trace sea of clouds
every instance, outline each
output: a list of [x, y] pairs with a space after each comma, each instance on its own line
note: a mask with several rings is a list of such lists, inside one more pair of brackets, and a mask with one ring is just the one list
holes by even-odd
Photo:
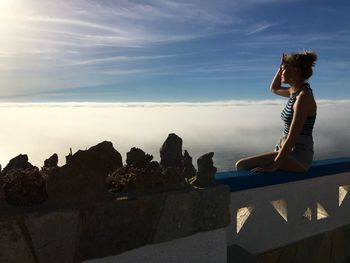
[[[0, 143], [0, 164], [4, 167], [10, 159], [21, 153], [28, 154], [30, 162], [35, 165], [41, 167], [45, 159], [54, 153], [59, 155], [59, 165], [63, 165], [70, 148], [75, 152], [80, 149], [84, 150], [104, 140], [111, 141], [116, 149], [121, 153], [125, 163], [127, 153], [132, 146], [138, 147], [153, 155], [155, 160], [159, 160], [159, 149], [169, 133], [175, 133], [183, 139], [183, 149], [187, 149], [193, 158], [195, 166], [198, 156], [208, 152], [214, 151], [214, 162], [219, 171], [232, 170], [234, 162], [243, 157], [272, 151], [284, 127], [279, 115], [286, 101], [282, 100], [248, 101], [234, 101], [211, 102], [201, 103], [0, 103], [0, 118], [1, 122]], [[350, 156], [350, 132], [348, 131], [350, 123], [350, 100], [318, 100], [317, 120], [314, 129], [315, 154], [314, 159], [324, 159]]]

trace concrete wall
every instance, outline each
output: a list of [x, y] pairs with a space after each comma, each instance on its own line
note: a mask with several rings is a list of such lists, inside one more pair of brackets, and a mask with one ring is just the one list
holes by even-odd
[[229, 188], [224, 185], [212, 185], [204, 188], [189, 188], [173, 191], [123, 198], [111, 196], [109, 200], [101, 200], [83, 205], [68, 207], [54, 207], [47, 204], [31, 207], [0, 207], [0, 262], [15, 263], [48, 262], [67, 263], [88, 261], [94, 259], [98, 262], [110, 262], [116, 259], [120, 262], [162, 262], [226, 262], [226, 228], [230, 221], [229, 210], [229, 201], [230, 195]]
[[227, 243], [226, 236], [226, 228], [221, 229], [198, 233], [187, 237], [152, 245], [149, 245], [129, 251], [123, 253], [119, 255], [84, 261], [84, 263], [116, 263], [114, 262], [123, 263], [161, 263], [165, 262], [174, 263], [227, 263], [226, 254], [226, 247]]
[[350, 223], [349, 225], [335, 229], [335, 230], [325, 232], [293, 243], [280, 248], [268, 251], [261, 254], [258, 257], [261, 263], [339, 263], [341, 262], [346, 263], [350, 262]]
[[232, 221], [227, 230], [228, 245], [237, 244], [252, 253], [257, 254], [295, 242], [312, 236], [321, 233], [341, 227], [350, 223], [350, 200], [348, 191], [350, 184], [350, 172], [346, 172], [304, 180], [262, 187], [234, 192], [231, 192], [231, 201], [230, 208]]

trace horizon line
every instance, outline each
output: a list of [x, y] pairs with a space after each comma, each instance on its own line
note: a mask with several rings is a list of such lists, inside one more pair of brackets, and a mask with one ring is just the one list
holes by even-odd
[[[11, 107], [77, 107], [135, 107], [140, 106], [144, 107], [175, 106], [239, 106], [262, 105], [278, 105], [285, 104], [286, 100], [282, 99], [269, 100], [263, 99], [265, 100], [225, 100], [203, 101], [181, 101], [177, 102], [165, 101], [131, 101], [127, 102], [117, 101], [106, 102], [90, 101], [81, 101], [59, 102], [61, 101], [53, 102], [0, 102], [0, 108]], [[328, 104], [345, 104], [350, 103], [350, 99], [320, 99], [315, 102], [322, 105]]]

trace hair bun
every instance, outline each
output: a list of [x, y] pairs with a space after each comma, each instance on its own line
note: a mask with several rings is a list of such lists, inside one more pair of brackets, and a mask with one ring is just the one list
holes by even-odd
[[310, 66], [315, 66], [315, 62], [318, 58], [316, 53], [312, 51], [304, 51], [304, 53], [306, 57], [307, 61], [308, 61]]

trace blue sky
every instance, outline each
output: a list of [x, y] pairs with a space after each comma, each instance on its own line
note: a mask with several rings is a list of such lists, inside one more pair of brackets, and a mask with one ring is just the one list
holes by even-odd
[[314, 75], [310, 81], [317, 99], [349, 99], [348, 85], [350, 78], [349, 70], [350, 62], [350, 3], [346, 1], [258, 0], [205, 1], [201, 0], [193, 1], [97, 1], [78, 0], [72, 1], [0, 0], [0, 29], [2, 33], [0, 44], [0, 101], [9, 102], [94, 101], [98, 102], [153, 101], [190, 101], [253, 100], [276, 99], [274, 95], [268, 92], [268, 86], [278, 66], [280, 53], [306, 50], [315, 50], [319, 56]]

